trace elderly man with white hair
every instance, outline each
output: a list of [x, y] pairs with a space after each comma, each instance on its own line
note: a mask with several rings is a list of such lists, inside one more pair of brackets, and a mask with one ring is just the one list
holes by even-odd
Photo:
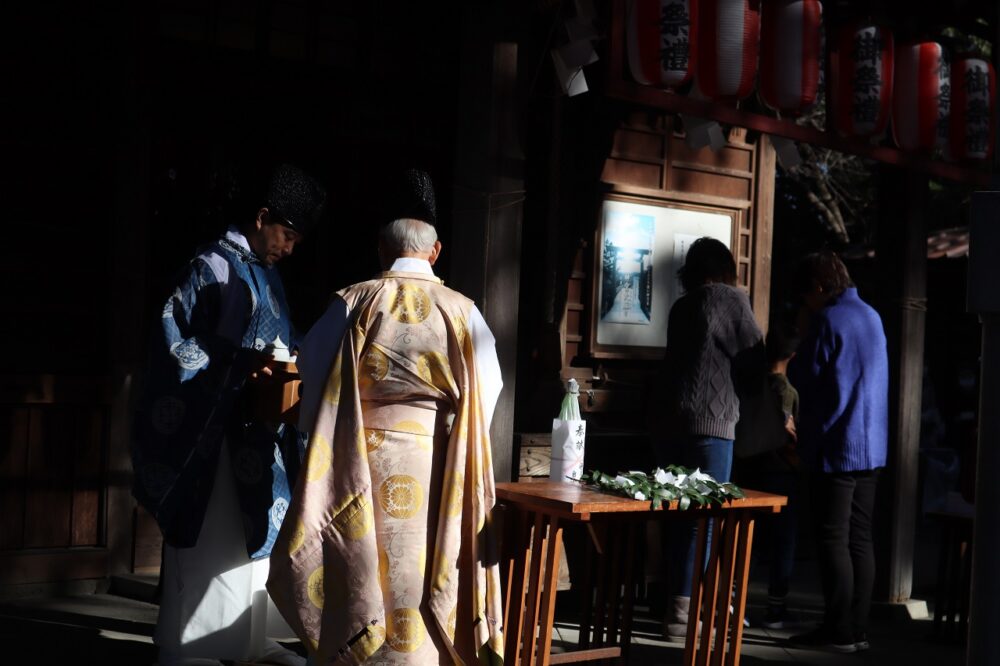
[[490, 516], [495, 499], [488, 425], [502, 384], [493, 336], [472, 300], [444, 286], [431, 269], [440, 254], [433, 187], [425, 172], [406, 171], [403, 197], [379, 236], [379, 257], [386, 272], [340, 291], [300, 348], [299, 368], [304, 385], [300, 424], [311, 434], [302, 472], [273, 553], [268, 588], [283, 615], [310, 650], [316, 664], [338, 659], [351, 663], [423, 664], [468, 663], [502, 657], [499, 573]]

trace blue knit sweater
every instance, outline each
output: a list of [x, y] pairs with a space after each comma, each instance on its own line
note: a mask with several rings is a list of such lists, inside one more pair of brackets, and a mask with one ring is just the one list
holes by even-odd
[[789, 367], [788, 376], [800, 394], [799, 444], [802, 457], [815, 469], [830, 473], [869, 470], [885, 466], [888, 442], [888, 361], [885, 336], [882, 323], [876, 311], [860, 299], [855, 288], [850, 288], [815, 315], [795, 357]]

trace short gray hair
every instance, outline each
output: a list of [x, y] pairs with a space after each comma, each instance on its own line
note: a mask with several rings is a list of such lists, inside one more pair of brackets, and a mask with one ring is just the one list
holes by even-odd
[[382, 230], [380, 236], [387, 249], [394, 253], [411, 252], [423, 253], [431, 251], [438, 239], [437, 233], [434, 226], [423, 221], [410, 218], [401, 218], [388, 223]]

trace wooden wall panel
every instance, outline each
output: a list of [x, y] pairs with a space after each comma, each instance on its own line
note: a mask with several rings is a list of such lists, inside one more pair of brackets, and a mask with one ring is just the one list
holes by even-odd
[[101, 531], [102, 492], [104, 488], [104, 443], [106, 439], [106, 420], [104, 414], [98, 410], [80, 411], [79, 416], [79, 438], [74, 449], [71, 546], [95, 546], [103, 542]]
[[571, 278], [568, 286], [567, 303], [570, 304], [582, 304], [582, 299], [583, 287], [582, 280]]
[[110, 434], [107, 383], [104, 378], [91, 375], [7, 375], [0, 377], [0, 584], [18, 584], [101, 577], [107, 573], [108, 551], [107, 520]]
[[566, 318], [566, 327], [567, 331], [574, 331], [578, 332], [577, 335], [580, 335], [581, 327], [581, 313], [579, 310], [571, 309], [567, 309]]
[[660, 133], [627, 129], [623, 129], [615, 134], [613, 145], [613, 154], [651, 161], [663, 161], [664, 155], [665, 137]]
[[750, 173], [753, 168], [753, 159], [754, 151], [752, 147], [735, 147], [727, 146], [714, 153], [709, 147], [695, 149], [687, 146], [682, 135], [671, 133], [669, 140], [669, 158], [673, 164], [695, 164], [718, 169], [725, 169]]
[[663, 171], [661, 165], [611, 158], [606, 161], [601, 178], [604, 182], [629, 184], [645, 188], [661, 188]]
[[71, 544], [72, 479], [74, 415], [70, 408], [51, 408], [33, 407], [30, 411], [27, 487], [25, 495], [26, 507], [24, 533], [24, 546], [28, 548], [44, 548], [65, 547]]
[[751, 199], [751, 178], [684, 168], [672, 167], [669, 172], [668, 185], [670, 190], [687, 191], [698, 193], [709, 193], [715, 196], [744, 201]]
[[28, 435], [29, 409], [23, 407], [11, 406], [3, 406], [0, 410], [0, 550], [15, 549], [23, 546], [25, 476], [27, 467]]

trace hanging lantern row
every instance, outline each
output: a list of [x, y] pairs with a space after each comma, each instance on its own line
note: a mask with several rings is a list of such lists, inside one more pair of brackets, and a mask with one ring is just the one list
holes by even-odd
[[[756, 76], [761, 100], [769, 107], [787, 115], [798, 115], [817, 101], [821, 66], [822, 6], [820, 0], [630, 0], [627, 31], [629, 65], [635, 79], [642, 84], [676, 90], [694, 80], [693, 93], [715, 101], [735, 102], [753, 93]], [[880, 24], [863, 23], [840, 27], [830, 44], [829, 62], [832, 127], [843, 136], [872, 137], [884, 133], [891, 117], [893, 139], [902, 150], [929, 153], [939, 148], [955, 160], [984, 160], [992, 154], [996, 112], [994, 69], [987, 59], [964, 54], [951, 60], [941, 43], [926, 41], [895, 46], [892, 31]]]

